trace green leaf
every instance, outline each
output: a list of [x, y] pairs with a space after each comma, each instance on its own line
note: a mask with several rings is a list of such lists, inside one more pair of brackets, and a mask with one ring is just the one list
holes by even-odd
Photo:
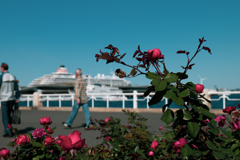
[[177, 93], [178, 96], [183, 98], [188, 96], [190, 93], [191, 92], [187, 89], [186, 89], [182, 91]]
[[166, 150], [162, 150], [162, 152], [166, 157], [168, 154]]
[[216, 121], [212, 119], [211, 121], [210, 119], [210, 124], [214, 126], [218, 125], [217, 124], [217, 122]]
[[192, 118], [192, 116], [188, 110], [183, 109], [182, 112], [183, 110], [183, 119], [186, 120], [191, 120]]
[[152, 84], [153, 85], [155, 86], [155, 91], [161, 91], [165, 90], [167, 86], [167, 82], [165, 80], [155, 79], [157, 78], [153, 79]]
[[109, 141], [108, 142], [109, 144], [113, 146], [113, 147], [116, 151], [120, 151], [120, 149], [119, 145], [114, 143], [115, 142]]
[[48, 153], [47, 152], [46, 157], [48, 159], [52, 157], [52, 154]]
[[137, 151], [141, 156], [141, 158], [146, 159], [146, 157], [144, 153], [144, 150], [142, 149]]
[[238, 147], [238, 144], [233, 144], [231, 147], [231, 149], [232, 151]]
[[159, 103], [162, 99], [164, 95], [166, 92], [167, 91], [164, 91], [160, 92], [156, 92], [155, 94], [148, 103], [149, 106]]
[[197, 136], [200, 129], [200, 126], [195, 122], [189, 122], [187, 125], [190, 135], [194, 138]]
[[205, 110], [201, 112], [203, 113], [201, 114], [203, 114], [208, 117], [214, 119], [216, 119], [216, 115], [212, 113], [208, 112], [210, 111]]
[[231, 137], [231, 132], [226, 130], [221, 127], [218, 128], [226, 135], [226, 136]]
[[179, 72], [175, 74], [180, 78], [185, 79], [189, 78], [188, 77], [188, 75], [186, 74], [181, 73], [183, 72]]
[[167, 90], [166, 94], [163, 96], [169, 99], [171, 99], [172, 96], [177, 95], [171, 90]]
[[194, 150], [187, 144], [185, 144], [181, 150], [181, 154], [183, 157], [188, 159], [189, 157], [190, 156], [194, 154]]
[[13, 142], [9, 142], [7, 146], [13, 146], [15, 142], [16, 141], [11, 141]]
[[200, 110], [197, 106], [193, 105], [190, 106], [194, 109], [194, 112], [200, 112]]
[[197, 99], [198, 93], [195, 91], [190, 91], [190, 96], [195, 99]]
[[[43, 157], [46, 155], [43, 154], [41, 155], [39, 155], [39, 159], [45, 158]], [[49, 154], [50, 154], [50, 153], [49, 152]]]
[[184, 87], [187, 88], [191, 89], [192, 90], [196, 90], [196, 87], [194, 83], [190, 82], [186, 83]]
[[135, 148], [135, 152], [138, 152], [139, 148], [139, 146], [136, 146]]
[[171, 85], [168, 85], [167, 88], [172, 90], [176, 92], [177, 92], [177, 88]]
[[206, 143], [209, 148], [209, 149], [216, 150], [217, 150], [217, 147], [210, 141], [206, 141]]
[[32, 145], [36, 147], [42, 147], [42, 144], [38, 142], [32, 142]]
[[217, 128], [211, 128], [209, 131], [213, 133], [213, 134], [217, 136], [219, 133], [219, 129]]
[[225, 155], [220, 152], [213, 151], [213, 153], [214, 157], [218, 160], [224, 160], [225, 159]]
[[146, 74], [146, 78], [151, 79], [155, 79], [156, 78], [160, 79], [161, 78], [158, 74], [157, 76], [154, 72], [147, 72]]
[[182, 98], [178, 97], [175, 95], [174, 96], [173, 95], [171, 99], [173, 100], [173, 103], [174, 101], [177, 105], [182, 106], [184, 105], [184, 100]]
[[147, 87], [149, 88], [145, 91], [143, 96], [146, 97], [153, 91], [154, 91], [154, 86], [149, 86], [151, 87]]
[[174, 121], [174, 114], [172, 110], [168, 109], [166, 109], [168, 110], [164, 112], [161, 118], [161, 120], [167, 124], [167, 125]]
[[177, 82], [177, 81], [179, 77], [175, 74], [171, 72], [172, 73], [168, 73], [165, 77], [164, 75], [164, 80], [168, 82], [169, 83]]

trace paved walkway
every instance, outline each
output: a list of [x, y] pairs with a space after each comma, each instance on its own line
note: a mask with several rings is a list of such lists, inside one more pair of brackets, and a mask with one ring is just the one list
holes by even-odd
[[[15, 125], [19, 130], [20, 134], [27, 133], [32, 133], [35, 128], [42, 128], [42, 125], [40, 125], [40, 118], [49, 116], [53, 122], [50, 126], [51, 128], [56, 127], [56, 129], [52, 136], [55, 137], [59, 135], [67, 135], [75, 130], [77, 130], [81, 132], [82, 133], [81, 137], [86, 139], [85, 140], [86, 144], [90, 147], [94, 146], [101, 143], [103, 139], [97, 140], [96, 137], [100, 136], [100, 132], [98, 130], [94, 131], [86, 131], [84, 130], [85, 124], [85, 119], [84, 114], [83, 112], [79, 112], [75, 120], [72, 125], [72, 129], [66, 129], [62, 126], [62, 122], [66, 121], [69, 115], [70, 115], [70, 111], [52, 111], [30, 110], [22, 110], [21, 113], [21, 124], [19, 125]], [[148, 131], [157, 131], [156, 133], [158, 133], [158, 129], [160, 126], [165, 126], [165, 123], [160, 120], [162, 113], [139, 113], [140, 115], [146, 117], [148, 120], [146, 125], [151, 126]], [[122, 125], [127, 125], [127, 116], [120, 112], [119, 113], [105, 112], [91, 112], [91, 115], [93, 119], [98, 119], [96, 120], [104, 119], [110, 116], [121, 119]], [[3, 133], [3, 129], [2, 118], [1, 118], [0, 119], [0, 148], [4, 147], [8, 149], [12, 152], [15, 149], [7, 146], [7, 145], [11, 140], [13, 138], [4, 138], [2, 137]]]

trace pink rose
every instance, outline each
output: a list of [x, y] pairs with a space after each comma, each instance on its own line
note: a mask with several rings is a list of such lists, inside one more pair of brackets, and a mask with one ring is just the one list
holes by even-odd
[[166, 142], [166, 140], [163, 140], [163, 142]]
[[44, 117], [40, 119], [40, 124], [43, 125], [49, 125], [53, 122], [50, 120], [50, 117]]
[[106, 139], [106, 141], [110, 141], [111, 137], [109, 136], [107, 136]]
[[162, 127], [159, 127], [159, 130], [162, 130]]
[[201, 84], [196, 84], [196, 90], [194, 90], [198, 93], [202, 93], [204, 89], [204, 86]]
[[154, 157], [154, 152], [153, 151], [149, 151], [148, 156], [149, 158], [150, 156]]
[[233, 130], [240, 130], [240, 126], [239, 119], [237, 117], [234, 122], [230, 122], [231, 127], [232, 125]]
[[44, 143], [44, 145], [50, 145], [54, 143], [55, 142], [54, 138], [50, 137], [52, 136], [47, 135], [45, 138]]
[[16, 142], [19, 146], [30, 142], [29, 136], [28, 138], [26, 135], [27, 134], [22, 134], [24, 135], [21, 135], [16, 138]]
[[222, 119], [217, 115], [216, 114], [216, 119], [213, 119], [217, 122], [218, 122]]
[[174, 142], [173, 149], [177, 151], [178, 152], [180, 152], [181, 148], [186, 144], [187, 144], [187, 142], [185, 138], [180, 138], [179, 141]]
[[209, 119], [205, 119], [207, 120], [203, 120], [203, 121], [205, 124], [210, 123]]
[[85, 143], [84, 148], [87, 148], [87, 145]]
[[105, 119], [105, 122], [107, 122], [112, 119], [109, 117]]
[[6, 158], [6, 156], [10, 154], [9, 150], [5, 148], [1, 148], [3, 149], [0, 149], [0, 157], [5, 158]]
[[58, 160], [65, 160], [65, 157], [60, 157], [60, 159]]
[[193, 144], [191, 145], [195, 148], [197, 148], [197, 146]]
[[54, 132], [54, 130], [50, 131], [52, 129], [48, 126], [47, 125], [47, 130], [49, 134], [55, 133]]
[[151, 145], [152, 150], [153, 149], [156, 149], [158, 145], [158, 142], [157, 141], [153, 141]]
[[33, 138], [40, 138], [44, 136], [45, 134], [46, 136], [46, 131], [45, 133], [43, 128], [39, 129], [35, 129], [32, 134]]
[[218, 138], [219, 137], [222, 135], [218, 134]]
[[79, 150], [83, 147], [85, 143], [85, 139], [82, 140], [80, 134], [81, 136], [81, 132], [80, 132], [76, 130], [73, 133], [68, 135], [69, 136], [61, 135], [59, 136], [59, 140], [57, 142], [60, 147], [64, 150], [67, 151], [72, 149], [76, 149]]
[[149, 58], [150, 57], [153, 59], [164, 59], [164, 55], [162, 55], [160, 50], [155, 48], [152, 50], [148, 50], [147, 54]]
[[236, 111], [236, 106], [233, 107], [229, 106], [224, 109], [223, 110], [224, 114], [225, 113], [231, 114], [235, 109]]

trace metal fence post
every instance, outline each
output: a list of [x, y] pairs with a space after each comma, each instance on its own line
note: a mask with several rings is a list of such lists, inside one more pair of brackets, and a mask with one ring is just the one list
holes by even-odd
[[223, 109], [225, 109], [226, 105], [226, 96], [224, 92], [223, 94]]
[[61, 95], [59, 95], [59, 107], [61, 107]]
[[137, 99], [138, 101], [137, 96], [137, 91], [135, 89], [133, 92], [133, 108], [136, 109], [138, 108], [137, 103]]

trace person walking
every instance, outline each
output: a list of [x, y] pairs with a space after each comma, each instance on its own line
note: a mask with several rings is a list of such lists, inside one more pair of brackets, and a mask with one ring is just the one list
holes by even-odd
[[0, 77], [0, 96], [2, 115], [2, 119], [4, 127], [4, 133], [3, 137], [11, 137], [13, 136], [10, 129], [12, 124], [11, 119], [11, 115], [12, 109], [14, 104], [19, 102], [20, 95], [18, 85], [16, 79], [13, 75], [8, 72], [9, 67], [8, 66], [6, 63], [2, 63], [1, 66], [1, 70], [2, 74]]
[[88, 103], [86, 91], [87, 85], [86, 79], [85, 81], [81, 76], [82, 76], [82, 71], [81, 69], [77, 69], [75, 72], [76, 80], [74, 86], [75, 94], [74, 101], [74, 105], [73, 105], [71, 113], [67, 121], [62, 123], [66, 128], [71, 129], [71, 126], [77, 114], [80, 107], [82, 106], [86, 121], [86, 128], [84, 129], [89, 130], [93, 128], [96, 127], [95, 124], [90, 121], [90, 115], [88, 107]]

